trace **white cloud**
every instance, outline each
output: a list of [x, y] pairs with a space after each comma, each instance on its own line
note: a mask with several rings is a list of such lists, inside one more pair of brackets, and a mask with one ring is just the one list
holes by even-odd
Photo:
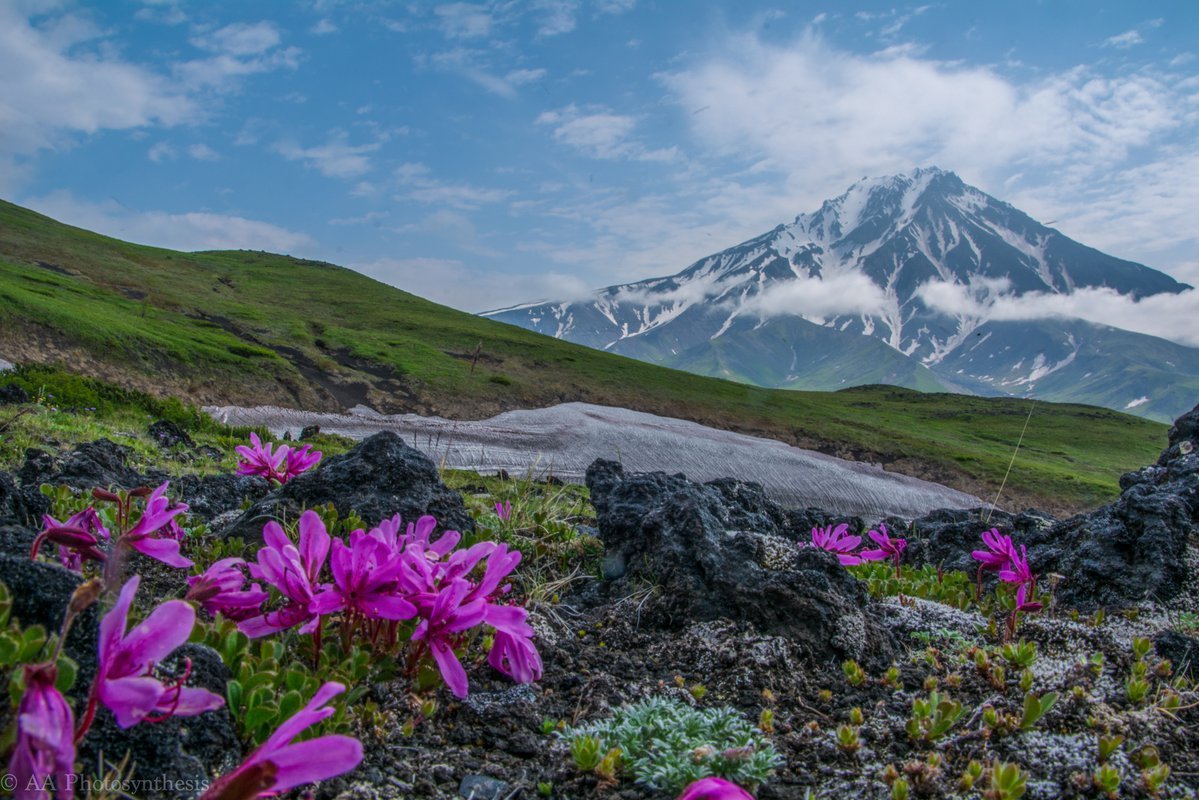
[[511, 196], [511, 191], [496, 188], [479, 187], [463, 183], [447, 183], [434, 178], [425, 164], [411, 162], [403, 164], [396, 169], [395, 176], [403, 190], [396, 200], [413, 200], [425, 204], [449, 206], [461, 210], [473, 210], [485, 205], [499, 202]]
[[206, 144], [202, 143], [198, 143], [190, 146], [187, 151], [190, 157], [197, 160], [208, 161], [214, 161], [219, 160], [220, 156], [215, 150]]
[[533, 6], [538, 13], [539, 21], [537, 35], [543, 37], [549, 37], [561, 35], [573, 31], [576, 26], [576, 15], [579, 5], [578, 0], [534, 0]]
[[217, 249], [252, 249], [283, 253], [293, 253], [315, 247], [315, 243], [309, 236], [269, 223], [238, 216], [205, 212], [172, 213], [164, 211], [135, 211], [124, 207], [114, 201], [95, 203], [75, 198], [70, 192], [58, 191], [47, 195], [23, 200], [22, 204], [65, 223], [132, 242], [186, 251]]
[[343, 133], [335, 133], [329, 142], [323, 145], [304, 147], [293, 141], [280, 141], [274, 147], [275, 151], [288, 160], [300, 161], [327, 177], [342, 178], [352, 178], [361, 176], [369, 172], [372, 167], [369, 154], [379, 149], [379, 142], [360, 145], [349, 145]]
[[[1067, 235], [1140, 261], [1160, 251], [1159, 267], [1168, 269], [1199, 243], [1193, 220], [1199, 172], [1199, 94], [1193, 76], [1142, 68], [1102, 75], [1085, 66], [1016, 80], [990, 67], [935, 61], [907, 47], [864, 56], [835, 48], [810, 29], [791, 45], [776, 45], [752, 35], [734, 35], [720, 53], [662, 77], [680, 107], [687, 115], [703, 166], [729, 176], [737, 164], [746, 169], [742, 175], [720, 180], [744, 182], [747, 174], [771, 184], [756, 226], [762, 231], [796, 213], [812, 210], [862, 176], [908, 172], [915, 166], [933, 164], [956, 171], [967, 181], [1043, 219], [1058, 219]], [[778, 197], [792, 209], [782, 217], [773, 216]]]
[[327, 18], [323, 18], [313, 25], [309, 30], [310, 34], [321, 36], [336, 33], [339, 29], [337, 25]]
[[490, 12], [486, 6], [467, 3], [452, 3], [435, 7], [434, 13], [438, 18], [444, 35], [450, 38], [468, 39], [487, 37], [492, 30], [493, 20]]
[[155, 163], [160, 163], [165, 160], [174, 159], [177, 155], [175, 150], [168, 142], [157, 142], [148, 150], [147, 155], [150, 160]]
[[1106, 287], [1077, 289], [1072, 294], [1026, 293], [1019, 296], [1002, 291], [977, 293], [960, 284], [938, 281], [924, 284], [916, 293], [927, 306], [947, 314], [972, 317], [981, 320], [1009, 321], [1054, 318], [1076, 318], [1159, 337], [1192, 347], [1199, 347], [1199, 291], [1190, 290], [1177, 294], [1158, 294], [1135, 300]]
[[1134, 28], [1123, 33], [1109, 37], [1104, 41], [1104, 45], [1114, 47], [1120, 49], [1127, 49], [1144, 42], [1143, 36]]
[[479, 267], [454, 259], [416, 257], [403, 259], [380, 259], [352, 264], [352, 268], [383, 282], [432, 301], [474, 313], [522, 303], [538, 298], [550, 298], [562, 301], [584, 299], [591, 296], [591, 290], [577, 276], [555, 272], [510, 274]]
[[505, 75], [504, 80], [509, 84], [513, 86], [519, 86], [540, 80], [546, 76], [547, 70], [538, 67], [537, 69], [522, 69], [514, 70]]
[[175, 72], [186, 87], [193, 91], [204, 89], [228, 90], [237, 78], [248, 75], [298, 67], [303, 52], [297, 47], [283, 47], [281, 34], [274, 23], [265, 21], [256, 23], [236, 23], [192, 36], [191, 42], [196, 48], [213, 53], [208, 57], [190, 60], [175, 65]]
[[499, 77], [489, 70], [488, 64], [489, 54], [484, 51], [465, 48], [456, 48], [429, 56], [423, 55], [417, 57], [416, 62], [418, 66], [428, 65], [440, 70], [457, 74], [475, 83], [490, 92], [505, 98], [513, 98], [517, 96], [517, 87], [540, 79], [546, 75], [545, 69], [518, 69], [509, 71], [504, 77]]
[[769, 286], [746, 302], [743, 307], [747, 313], [763, 317], [797, 315], [821, 325], [826, 318], [846, 314], [876, 314], [887, 302], [885, 292], [868, 277], [860, 273], [847, 273], [826, 278], [814, 277], [803, 277]]
[[191, 40], [193, 45], [201, 49], [237, 56], [259, 55], [281, 44], [281, 37], [274, 23], [264, 21], [256, 23], [235, 23], [195, 36]]
[[0, 83], [0, 192], [12, 193], [22, 173], [16, 161], [44, 150], [69, 147], [75, 134], [91, 134], [104, 130], [127, 130], [155, 125], [170, 126], [192, 121], [198, 116], [198, 106], [167, 79], [146, 68], [125, 61], [104, 46], [105, 34], [82, 15], [52, 12], [40, 18], [36, 27], [20, 12], [21, 4], [0, 3], [0, 75], [6, 76]]
[[651, 150], [631, 136], [637, 123], [633, 117], [614, 113], [610, 110], [600, 106], [582, 109], [573, 104], [559, 110], [543, 112], [535, 119], [535, 124], [552, 126], [554, 139], [593, 158], [604, 159], [628, 159], [646, 161], [669, 161], [679, 157], [678, 149], [673, 147]]

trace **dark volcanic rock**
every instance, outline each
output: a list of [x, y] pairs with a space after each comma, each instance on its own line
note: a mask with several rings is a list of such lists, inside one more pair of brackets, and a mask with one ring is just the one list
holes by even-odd
[[168, 420], [158, 420], [149, 426], [148, 433], [160, 446], [167, 448], [179, 446], [194, 447], [194, 443], [186, 432], [177, 424]]
[[[194, 717], [173, 717], [158, 723], [143, 723], [121, 730], [108, 710], [101, 707], [93, 727], [79, 747], [80, 760], [86, 764], [95, 764], [102, 753], [106, 760], [117, 763], [128, 753], [133, 774], [125, 776], [138, 781], [139, 795], [149, 800], [197, 797], [215, 774], [229, 771], [241, 760], [242, 750], [232, 719], [227, 709], [223, 707]], [[208, 689], [223, 697], [231, 674], [216, 652], [202, 645], [186, 644], [178, 649], [161, 664], [163, 676], [183, 674], [185, 659], [190, 659], [192, 671], [186, 685]]]
[[8, 473], [0, 471], [0, 522], [18, 522], [24, 518], [23, 511], [24, 504], [19, 488], [13, 479]]
[[136, 470], [129, 466], [128, 461], [132, 453], [131, 449], [106, 439], [101, 439], [78, 445], [57, 464], [47, 465], [40, 451], [34, 456], [27, 455], [27, 462], [21, 473], [22, 485], [28, 487], [32, 481], [26, 478], [27, 470], [37, 483], [65, 484], [74, 488], [90, 490], [97, 487], [130, 489], [143, 485], [147, 482]]
[[[17, 550], [0, 553], [0, 578], [8, 587], [13, 601], [12, 616], [25, 627], [36, 624], [44, 627], [47, 632], [55, 632], [61, 629], [64, 611], [83, 577], [56, 564], [30, 560], [22, 529], [4, 528], [2, 541], [5, 546]], [[63, 650], [80, 666], [71, 696], [77, 700], [84, 700], [97, 668], [98, 620], [97, 606], [93, 605], [75, 619]]]
[[1155, 464], [1121, 477], [1122, 495], [1114, 502], [1095, 511], [1066, 520], [1028, 541], [1031, 562], [1036, 572], [1057, 572], [1066, 577], [1057, 590], [1058, 601], [1076, 607], [1123, 606], [1146, 599], [1168, 600], [1179, 594], [1188, 578], [1186, 551], [1189, 537], [1199, 524], [1199, 405], [1176, 421], [1169, 432], [1168, 445]]
[[910, 541], [905, 558], [912, 563], [929, 563], [972, 572], [978, 568], [969, 553], [981, 547], [980, 533], [993, 526], [1028, 548], [1029, 561], [1036, 574], [1060, 573], [1064, 578], [1055, 591], [1056, 602], [1075, 608], [1122, 607], [1147, 599], [1169, 600], [1180, 592], [1188, 578], [1186, 551], [1189, 536], [1199, 525], [1199, 405], [1176, 421], [1169, 433], [1169, 444], [1155, 464], [1121, 476], [1122, 495], [1114, 502], [1091, 512], [1060, 521], [1031, 510], [1015, 516], [995, 510], [984, 523], [982, 509], [966, 511], [939, 510], [913, 522], [904, 534]]
[[1153, 637], [1154, 648], [1157, 655], [1162, 658], [1169, 659], [1176, 674], [1181, 674], [1192, 680], [1199, 676], [1199, 639], [1171, 630], [1163, 630]]
[[296, 520], [304, 508], [333, 503], [342, 517], [354, 511], [370, 526], [399, 512], [408, 521], [428, 513], [434, 515], [442, 528], [469, 532], [474, 530], [474, 522], [467, 512], [460, 495], [441, 482], [436, 466], [425, 454], [408, 446], [395, 433], [381, 432], [366, 439], [347, 453], [324, 460], [319, 469], [299, 476], [258, 501], [222, 533], [226, 536], [240, 536], [249, 541], [260, 540], [263, 523], [272, 519]]
[[1014, 542], [1027, 544], [1033, 536], [1039, 536], [1057, 521], [1032, 509], [1017, 515], [985, 508], [968, 510], [939, 509], [905, 526], [894, 524], [888, 526], [890, 532], [905, 537], [909, 543], [904, 555], [906, 562], [915, 564], [928, 563], [950, 570], [962, 570], [973, 574], [979, 565], [971, 556], [971, 551], [982, 549], [981, 532], [997, 527], [1003, 533], [1012, 536]]
[[207, 521], [226, 512], [240, 510], [245, 500], [258, 501], [270, 493], [270, 483], [258, 476], [244, 476], [222, 473], [208, 476], [185, 475], [171, 481], [170, 494], [171, 498], [188, 504], [190, 513]]
[[[698, 485], [677, 474], [647, 473], [625, 475], [619, 464], [601, 459], [590, 466], [586, 478], [597, 513], [599, 535], [607, 548], [607, 572], [617, 577], [609, 594], [626, 592], [641, 582], [650, 582], [660, 589], [648, 614], [651, 622], [677, 629], [692, 622], [725, 619], [747, 623], [762, 633], [788, 637], [818, 662], [852, 658], [873, 662], [888, 660], [895, 643], [864, 611], [870, 602], [863, 585], [842, 568], [834, 556], [812, 548], [800, 548], [779, 529], [770, 506], [754, 508], [748, 499], [754, 497], [753, 490], [728, 491], [730, 484]], [[742, 521], [761, 527], [745, 530], [729, 525]]]
[[24, 388], [14, 383], [8, 383], [0, 387], [0, 405], [9, 404], [18, 404], [30, 402], [30, 397]]
[[320, 427], [317, 425], [310, 425], [302, 428], [299, 437], [301, 441], [313, 438], [320, 434]]

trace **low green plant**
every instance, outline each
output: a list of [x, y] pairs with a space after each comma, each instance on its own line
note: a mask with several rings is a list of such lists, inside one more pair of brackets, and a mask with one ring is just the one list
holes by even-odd
[[[12, 596], [4, 583], [0, 581], [0, 680], [7, 678], [10, 698], [15, 707], [24, 693], [22, 665], [40, 663], [49, 659], [57, 650], [58, 639], [56, 634], [48, 634], [42, 625], [34, 625], [24, 628], [11, 615], [13, 604]], [[64, 693], [73, 687], [78, 668], [73, 659], [59, 652], [56, 663], [57, 669], [56, 689]]]
[[1097, 761], [1101, 764], [1105, 764], [1124, 741], [1124, 736], [1120, 735], [1099, 735], [1097, 745]]
[[1012, 669], [1026, 669], [1032, 666], [1037, 658], [1037, 647], [1035, 643], [1021, 640], [1014, 643], [1005, 643], [1000, 650], [1000, 655]]
[[976, 784], [980, 779], [984, 773], [984, 766], [980, 761], [972, 759], [967, 765], [959, 779], [957, 784], [960, 791], [965, 792], [969, 792]]
[[838, 725], [836, 732], [837, 747], [843, 752], [848, 753], [856, 752], [860, 747], [860, 740], [858, 727], [846, 724]]
[[227, 706], [240, 733], [250, 744], [259, 745], [286, 719], [293, 715], [326, 681], [337, 681], [349, 687], [333, 715], [312, 730], [313, 735], [331, 732], [350, 732], [356, 724], [380, 729], [387, 721], [375, 702], [363, 700], [372, 681], [387, 680], [394, 665], [389, 657], [381, 658], [364, 647], [354, 646], [345, 653], [337, 636], [324, 639], [318, 668], [313, 670], [311, 653], [303, 650], [310, 638], [291, 635], [252, 642], [230, 620], [220, 619], [216, 622], [197, 624], [191, 640], [208, 645], [219, 653], [234, 677], [226, 685]]
[[991, 765], [990, 776], [990, 791], [987, 796], [992, 800], [1017, 800], [1025, 794], [1028, 775], [1016, 764], [996, 761]]
[[934, 691], [926, 698], [917, 698], [913, 701], [912, 712], [905, 726], [908, 735], [915, 741], [933, 742], [943, 737], [964, 714], [962, 703], [951, 700], [948, 696]]
[[1039, 696], [1030, 691], [1025, 697], [1020, 725], [1021, 730], [1031, 730], [1041, 718], [1051, 709], [1058, 699], [1058, 695], [1055, 691]]
[[1092, 777], [1092, 782], [1096, 789], [1104, 793], [1107, 797], [1113, 799], [1119, 797], [1119, 788], [1122, 778], [1120, 771], [1110, 764], [1103, 764], [1096, 769]]
[[900, 596], [908, 596], [934, 601], [963, 610], [973, 608], [976, 604], [973, 578], [965, 572], [956, 570], [942, 570], [932, 565], [917, 567], [901, 565], [898, 575], [888, 562], [863, 562], [847, 569], [866, 584], [869, 592], [873, 598]]
[[577, 743], [594, 740], [594, 754], [608, 753], [618, 748], [623, 768], [636, 782], [657, 790], [677, 792], [693, 781], [712, 775], [720, 776], [745, 787], [764, 783], [781, 759], [768, 738], [734, 709], [725, 707], [697, 709], [671, 698], [656, 697], [617, 710], [612, 717], [567, 730], [564, 734], [571, 743], [572, 756]]
[[903, 777], [899, 777], [891, 784], [890, 791], [890, 796], [891, 800], [908, 800], [909, 794], [909, 785], [907, 780]]
[[595, 736], [587, 734], [582, 734], [572, 737], [570, 744], [570, 753], [575, 766], [580, 772], [588, 773], [593, 771], [600, 763], [603, 756], [601, 740]]
[[851, 659], [842, 663], [842, 670], [848, 682], [851, 686], [858, 687], [862, 686], [867, 680], [867, 675], [861, 667], [856, 661]]
[[1142, 771], [1142, 783], [1147, 792], [1151, 795], [1155, 797], [1159, 796], [1161, 790], [1169, 776], [1171, 771], [1169, 765], [1164, 763], [1159, 763]]

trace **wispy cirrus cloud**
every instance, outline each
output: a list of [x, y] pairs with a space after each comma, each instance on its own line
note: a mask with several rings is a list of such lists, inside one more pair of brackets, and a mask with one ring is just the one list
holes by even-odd
[[274, 224], [237, 215], [208, 212], [135, 211], [113, 201], [93, 202], [79, 199], [67, 191], [56, 191], [47, 195], [23, 200], [25, 205], [63, 222], [128, 241], [185, 251], [220, 249], [251, 249], [285, 253], [295, 253], [313, 249], [317, 244], [309, 235]]
[[679, 156], [679, 150], [674, 147], [651, 149], [635, 138], [633, 134], [638, 122], [634, 117], [615, 113], [606, 107], [598, 106], [582, 108], [572, 104], [557, 110], [544, 112], [536, 118], [535, 124], [549, 126], [555, 140], [593, 158], [604, 159], [626, 159], [642, 161], [670, 161]]
[[358, 145], [349, 144], [347, 135], [343, 132], [335, 132], [326, 144], [305, 147], [292, 140], [284, 140], [276, 143], [273, 150], [289, 161], [299, 161], [327, 177], [338, 178], [354, 178], [367, 174], [373, 167], [369, 156], [380, 148], [379, 141]]
[[401, 191], [396, 196], [396, 200], [412, 200], [423, 204], [447, 206], [460, 210], [474, 210], [484, 205], [497, 203], [511, 197], [512, 191], [491, 187], [483, 187], [461, 182], [447, 182], [437, 179], [426, 165], [416, 162], [408, 162], [396, 168], [395, 177]]

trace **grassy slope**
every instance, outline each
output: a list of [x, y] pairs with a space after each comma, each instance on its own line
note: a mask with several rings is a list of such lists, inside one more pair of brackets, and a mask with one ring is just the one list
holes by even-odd
[[[0, 353], [11, 360], [62, 361], [80, 371], [198, 402], [271, 403], [326, 409], [366, 402], [383, 410], [431, 412], [450, 417], [481, 417], [507, 409], [577, 400], [628, 407], [775, 438], [827, 452], [881, 462], [896, 470], [927, 477], [989, 497], [998, 487], [1029, 409], [1028, 402], [866, 387], [834, 393], [768, 390], [692, 375], [584, 348], [443, 307], [333, 265], [256, 252], [182, 253], [130, 244], [64, 225], [11, 204], [0, 202]], [[1038, 403], [1003, 498], [1010, 505], [1037, 503], [1059, 511], [1094, 504], [1116, 494], [1118, 473], [1152, 461], [1165, 441], [1163, 425], [1092, 407]], [[482, 345], [474, 370], [470, 354]]]

